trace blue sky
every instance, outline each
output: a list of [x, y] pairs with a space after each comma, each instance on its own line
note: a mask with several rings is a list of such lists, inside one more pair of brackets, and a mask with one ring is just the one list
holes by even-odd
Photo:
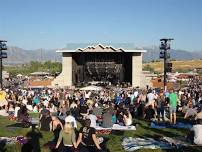
[[4, 39], [8, 41], [7, 45], [17, 46], [26, 49], [49, 48], [61, 48], [65, 47], [67, 43], [75, 42], [82, 43], [96, 42], [105, 43], [119, 43], [126, 42], [133, 43], [138, 47], [160, 45], [159, 38], [170, 37], [175, 39], [172, 43], [172, 47], [178, 49], [183, 49], [191, 51], [196, 50], [202, 50], [202, 0], [0, 0], [0, 12], [1, 16], [0, 27], [0, 39]]

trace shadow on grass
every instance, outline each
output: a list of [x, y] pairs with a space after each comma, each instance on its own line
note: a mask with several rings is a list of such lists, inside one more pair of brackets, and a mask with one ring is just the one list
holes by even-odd
[[6, 148], [5, 145], [6, 147], [6, 142], [0, 142], [0, 152], [6, 152]]
[[28, 142], [22, 146], [21, 152], [41, 152], [40, 145], [40, 141], [39, 143], [40, 138], [43, 138], [42, 133], [38, 130], [40, 129], [37, 129], [35, 125], [32, 125], [32, 130], [27, 133], [26, 136], [28, 138]]
[[22, 123], [16, 123], [14, 124], [8, 125], [5, 127], [10, 128], [22, 128], [23, 127]]
[[108, 142], [110, 138], [106, 137], [102, 137], [104, 138], [104, 140], [100, 145], [103, 151], [104, 152], [110, 152], [110, 151], [107, 147], [107, 142]]
[[[173, 132], [171, 131], [164, 130], [169, 128], [161, 129], [150, 128], [150, 126], [146, 126], [146, 125], [139, 124], [142, 128], [148, 131], [149, 132], [145, 134], [143, 136], [147, 137], [151, 135], [151, 134], [148, 133], [150, 132], [152, 132], [157, 135], [160, 136], [177, 137], [176, 136], [176, 132], [174, 131], [177, 131], [173, 129]], [[188, 131], [185, 129], [180, 129], [180, 132], [186, 133]]]

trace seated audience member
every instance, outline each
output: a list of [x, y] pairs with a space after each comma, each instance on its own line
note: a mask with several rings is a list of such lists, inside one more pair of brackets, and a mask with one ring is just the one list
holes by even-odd
[[94, 115], [93, 116], [93, 111], [91, 109], [89, 112], [89, 115], [86, 116], [86, 118], [91, 120], [91, 125], [89, 126], [95, 128], [96, 126], [97, 117]]
[[156, 118], [155, 112], [153, 108], [152, 109], [152, 105], [149, 105], [145, 110], [145, 118], [146, 120], [150, 120]]
[[85, 119], [85, 118], [88, 114], [88, 106], [85, 104], [84, 104], [80, 106], [80, 113], [82, 117], [83, 115], [83, 119]]
[[117, 119], [116, 117], [116, 113], [114, 112], [113, 111], [112, 118], [112, 125], [116, 123]]
[[124, 118], [123, 120], [124, 109], [122, 104], [120, 104], [117, 108], [117, 109], [116, 113], [117, 111], [116, 115], [117, 119], [117, 123], [120, 125], [124, 125]]
[[202, 109], [200, 109], [200, 110], [196, 115], [195, 120], [200, 119], [198, 120], [202, 120]]
[[125, 126], [129, 126], [132, 125], [132, 117], [129, 111], [127, 109], [124, 113], [123, 118], [124, 118], [124, 122]]
[[7, 114], [6, 106], [4, 104], [1, 108], [0, 106], [0, 116], [9, 116], [8, 112]]
[[85, 126], [80, 128], [79, 135], [77, 142], [77, 145], [79, 149], [79, 151], [84, 152], [96, 152], [100, 150], [101, 150], [101, 148], [96, 137], [96, 132], [95, 128], [90, 127], [91, 122], [90, 119], [86, 119], [85, 122]]
[[18, 116], [18, 112], [20, 109], [20, 104], [16, 104], [14, 113], [14, 117], [17, 118]]
[[197, 110], [194, 108], [193, 108], [192, 104], [189, 104], [189, 107], [186, 112], [184, 116], [184, 119], [191, 117], [193, 117], [197, 115]]
[[18, 110], [17, 119], [18, 121], [23, 123], [26, 122], [24, 123], [29, 122], [29, 115], [27, 109], [25, 105], [21, 105], [20, 109]]
[[201, 137], [202, 133], [202, 122], [198, 120], [196, 120], [196, 124], [192, 126], [194, 127], [191, 128], [191, 130], [187, 137], [188, 140], [197, 145], [202, 145], [202, 135]]
[[33, 111], [34, 113], [38, 113], [39, 111], [39, 106], [38, 105], [34, 105]]
[[40, 130], [45, 131], [51, 131], [52, 120], [50, 115], [50, 111], [48, 111], [44, 114], [43, 114], [40, 120]]
[[63, 129], [63, 126], [59, 119], [55, 116], [50, 117], [52, 118], [52, 123], [51, 130], [53, 131], [54, 135], [54, 141], [57, 141], [59, 136], [60, 131]]
[[99, 105], [98, 103], [95, 103], [93, 110], [93, 114], [97, 116], [101, 116], [103, 112], [103, 110]]
[[76, 119], [72, 116], [70, 111], [69, 110], [66, 112], [65, 123], [72, 123], [72, 127], [75, 128], [77, 128], [77, 124]]
[[14, 108], [14, 103], [9, 103], [8, 106], [8, 114], [10, 115], [14, 115], [15, 109], [14, 110], [15, 106]]
[[67, 123], [64, 125], [64, 129], [60, 131], [58, 140], [55, 148], [58, 149], [59, 145], [60, 145], [61, 141], [63, 141], [63, 145], [64, 145], [60, 151], [65, 152], [73, 152], [73, 147], [76, 148], [77, 148], [76, 141], [76, 136], [73, 128], [72, 127], [71, 123]]
[[73, 101], [70, 105], [70, 109], [78, 108], [77, 107], [77, 105], [74, 99]]

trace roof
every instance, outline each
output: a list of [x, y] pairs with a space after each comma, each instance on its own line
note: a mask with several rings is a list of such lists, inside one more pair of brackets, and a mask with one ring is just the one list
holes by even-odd
[[29, 75], [50, 75], [50, 73], [46, 72], [34, 72]]
[[55, 52], [63, 53], [68, 52], [66, 53], [82, 52], [131, 52], [131, 53], [135, 52], [142, 53], [146, 52], [146, 50], [138, 49], [129, 49], [127, 50], [126, 48], [126, 50], [122, 48], [115, 48], [111, 46], [105, 46], [101, 44], [97, 44], [99, 45], [92, 46], [88, 46], [85, 48], [78, 48], [74, 50], [70, 50], [66, 49], [58, 50]]
[[46, 87], [51, 86], [51, 84], [52, 80], [43, 80], [39, 81], [30, 81], [29, 83], [29, 87]]

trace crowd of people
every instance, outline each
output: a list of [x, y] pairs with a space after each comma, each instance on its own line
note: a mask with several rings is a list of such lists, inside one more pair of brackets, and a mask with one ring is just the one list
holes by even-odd
[[[56, 144], [55, 148], [61, 151], [70, 151], [74, 148], [84, 152], [102, 150], [96, 137], [96, 126], [101, 126], [105, 128], [109, 128], [113, 126], [113, 124], [118, 124], [122, 126], [129, 126], [133, 125], [133, 118], [142, 119], [146, 121], [154, 121], [161, 122], [168, 121], [172, 124], [175, 125], [177, 121], [176, 112], [184, 116], [182, 117], [193, 123], [195, 119], [199, 123], [201, 123], [202, 117], [202, 95], [201, 80], [197, 79], [191, 79], [186, 88], [177, 90], [173, 88], [166, 91], [149, 88], [145, 89], [133, 88], [126, 88], [114, 87], [104, 88], [101, 90], [93, 90], [82, 91], [78, 89], [50, 89], [48, 88], [39, 90], [23, 89], [13, 90], [9, 89], [1, 90], [0, 94], [5, 97], [5, 101], [1, 102], [0, 111], [0, 116], [8, 116], [9, 119], [16, 120], [23, 123], [25, 127], [31, 125], [31, 119], [28, 112], [39, 113], [39, 128], [43, 131], [50, 131], [54, 133], [54, 140]], [[194, 139], [195, 144], [202, 144], [202, 140]], [[202, 129], [202, 123], [199, 127], [193, 127], [193, 131], [197, 132], [198, 128]], [[84, 126], [78, 129], [78, 121]], [[63, 141], [62, 148], [60, 146]]]

